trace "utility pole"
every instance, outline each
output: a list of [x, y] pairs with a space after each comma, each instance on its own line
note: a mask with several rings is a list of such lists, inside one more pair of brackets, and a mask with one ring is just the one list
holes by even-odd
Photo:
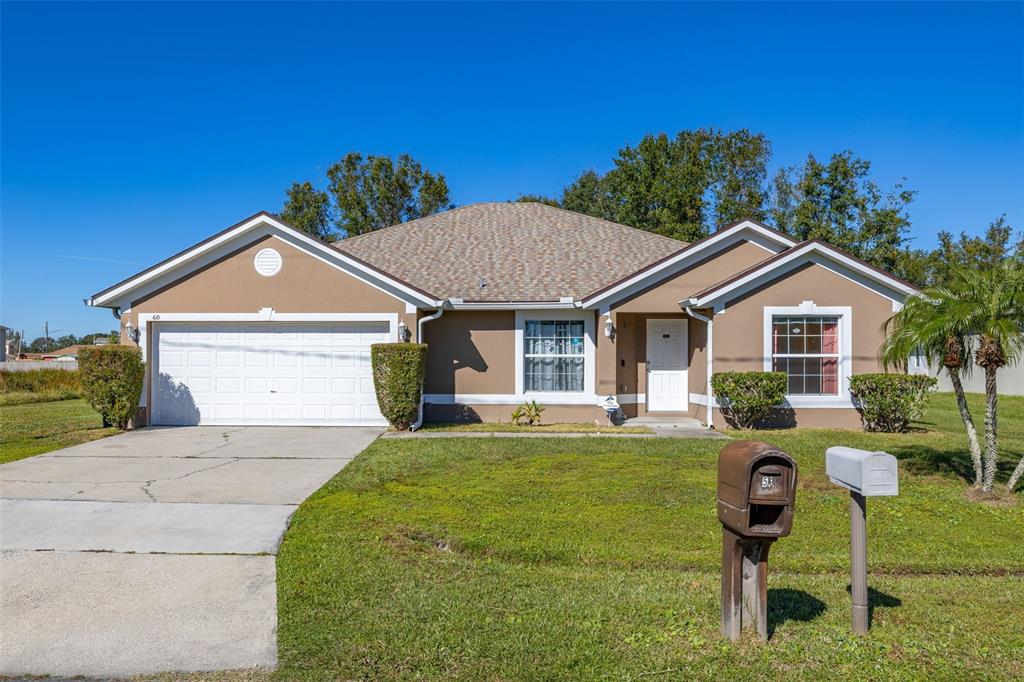
[[50, 348], [49, 332], [48, 321], [44, 323], [44, 337], [45, 341], [44, 344], [45, 348], [44, 352], [49, 352]]

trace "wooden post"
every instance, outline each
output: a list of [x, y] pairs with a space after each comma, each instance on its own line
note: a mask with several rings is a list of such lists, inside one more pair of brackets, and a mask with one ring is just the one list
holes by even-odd
[[855, 634], [867, 634], [869, 627], [869, 622], [867, 579], [866, 501], [865, 497], [861, 494], [851, 490], [850, 497], [851, 543], [851, 587], [852, 609], [852, 629]]

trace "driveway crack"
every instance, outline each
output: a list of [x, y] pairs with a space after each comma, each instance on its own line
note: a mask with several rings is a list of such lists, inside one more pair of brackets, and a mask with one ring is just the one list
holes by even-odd
[[178, 476], [166, 478], [157, 478], [148, 480], [141, 486], [141, 490], [154, 502], [158, 501], [149, 489], [150, 486], [159, 481], [168, 481], [181, 480], [195, 474], [212, 470], [238, 462], [241, 458], [233, 458], [226, 461], [210, 466], [194, 470]]

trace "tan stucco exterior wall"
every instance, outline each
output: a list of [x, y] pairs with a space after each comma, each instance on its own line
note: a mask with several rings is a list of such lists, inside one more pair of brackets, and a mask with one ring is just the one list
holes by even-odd
[[653, 313], [679, 311], [679, 301], [705, 289], [734, 275], [738, 272], [773, 256], [774, 254], [752, 243], [744, 241], [732, 246], [672, 277], [626, 300], [617, 302], [612, 309], [620, 313]]
[[[715, 317], [714, 371], [763, 371], [763, 308], [767, 306], [797, 306], [810, 299], [820, 306], [848, 306], [852, 308], [853, 374], [882, 371], [877, 354], [883, 339], [881, 325], [892, 313], [892, 301], [820, 265], [810, 265], [785, 275], [738, 300], [728, 302], [726, 310]], [[612, 318], [617, 329], [614, 352], [599, 353], [599, 371], [606, 380], [599, 383], [601, 394], [606, 392], [611, 363], [615, 363], [616, 394], [646, 394], [646, 320], [654, 318], [677, 317], [678, 303], [687, 273], [683, 273], [622, 306], [613, 309]], [[707, 325], [699, 320], [690, 319], [688, 330], [689, 340], [688, 384], [690, 393], [705, 395]], [[859, 414], [853, 408], [800, 408], [793, 411], [797, 425], [848, 428], [857, 428], [860, 424]], [[732, 249], [733, 259], [742, 256], [763, 260], [764, 251], [757, 246]], [[622, 404], [627, 416], [646, 416], [643, 399], [638, 404]], [[687, 414], [700, 419], [705, 418], [705, 407], [691, 403]], [[625, 312], [633, 308], [646, 309], [663, 306], [659, 312]], [[729, 277], [731, 267], [713, 274]], [[724, 420], [716, 409], [716, 424], [724, 425]], [[714, 265], [713, 261], [700, 266], [707, 272]], [[709, 315], [711, 310], [701, 310], [702, 314]]]
[[[764, 326], [763, 309], [767, 306], [797, 306], [806, 301], [812, 301], [819, 306], [850, 306], [852, 310], [852, 374], [883, 371], [877, 355], [883, 341], [882, 324], [893, 312], [892, 300], [866, 288], [820, 265], [810, 265], [786, 275], [737, 300], [727, 302], [725, 310], [714, 317], [714, 372], [735, 371], [762, 371], [764, 367]], [[860, 423], [859, 415], [854, 408], [799, 408], [794, 411], [796, 425], [856, 428]], [[720, 426], [724, 421], [716, 409], [715, 419]]]
[[424, 337], [428, 347], [426, 394], [515, 394], [515, 311], [449, 311], [439, 318], [424, 324]]
[[[500, 422], [509, 423], [516, 405], [497, 405], [461, 404], [459, 405], [427, 405], [425, 411], [425, 422]], [[604, 411], [594, 405], [545, 405], [545, 410], [542, 414], [542, 423], [591, 423], [606, 424], [607, 420]]]
[[893, 312], [892, 301], [819, 265], [810, 265], [787, 275], [738, 300], [728, 302], [724, 311], [715, 316], [714, 343], [714, 371], [763, 371], [763, 341], [764, 335], [763, 308], [767, 306], [798, 306], [804, 301], [812, 301], [819, 306], [850, 306], [852, 310], [852, 370], [854, 374], [882, 371], [877, 356], [883, 339], [881, 325]]
[[[129, 318], [136, 327], [139, 313], [175, 313], [257, 312], [262, 308], [272, 308], [277, 312], [297, 313], [308, 312], [331, 313], [398, 313], [411, 328], [415, 327], [416, 313], [405, 314], [405, 303], [382, 291], [321, 261], [313, 256], [282, 241], [268, 236], [251, 243], [214, 263], [132, 303], [130, 313], [122, 316], [122, 328]], [[273, 277], [265, 277], [256, 272], [252, 262], [256, 253], [267, 246], [276, 249], [282, 256], [282, 269]]]
[[[137, 328], [140, 313], [257, 313], [263, 308], [271, 308], [281, 313], [395, 313], [415, 332], [417, 314], [407, 313], [405, 303], [382, 291], [321, 261], [313, 256], [282, 241], [269, 236], [250, 243], [200, 270], [133, 302], [129, 313], [121, 314], [122, 343], [129, 343], [125, 328], [129, 322]], [[254, 255], [264, 247], [274, 247], [282, 256], [282, 269], [273, 277], [265, 277], [256, 272], [253, 263]], [[152, 347], [152, 330], [148, 328], [147, 349]], [[152, 404], [147, 396], [146, 404]]]

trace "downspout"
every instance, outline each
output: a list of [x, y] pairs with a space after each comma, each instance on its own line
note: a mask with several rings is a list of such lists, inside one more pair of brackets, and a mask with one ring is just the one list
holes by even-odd
[[[423, 343], [424, 325], [428, 322], [435, 320], [441, 317], [449, 304], [448, 300], [444, 300], [441, 304], [436, 313], [419, 319], [417, 325], [417, 343]], [[415, 423], [410, 426], [410, 431], [416, 431], [421, 427], [424, 419], [424, 395], [423, 390], [426, 386], [421, 386], [421, 395], [419, 403], [418, 415]]]
[[701, 314], [694, 311], [691, 305], [687, 304], [683, 306], [685, 311], [690, 317], [707, 323], [706, 366], [706, 396], [707, 400], [706, 413], [706, 425], [708, 429], [714, 429], [713, 416], [712, 375], [713, 363], [713, 318]]

